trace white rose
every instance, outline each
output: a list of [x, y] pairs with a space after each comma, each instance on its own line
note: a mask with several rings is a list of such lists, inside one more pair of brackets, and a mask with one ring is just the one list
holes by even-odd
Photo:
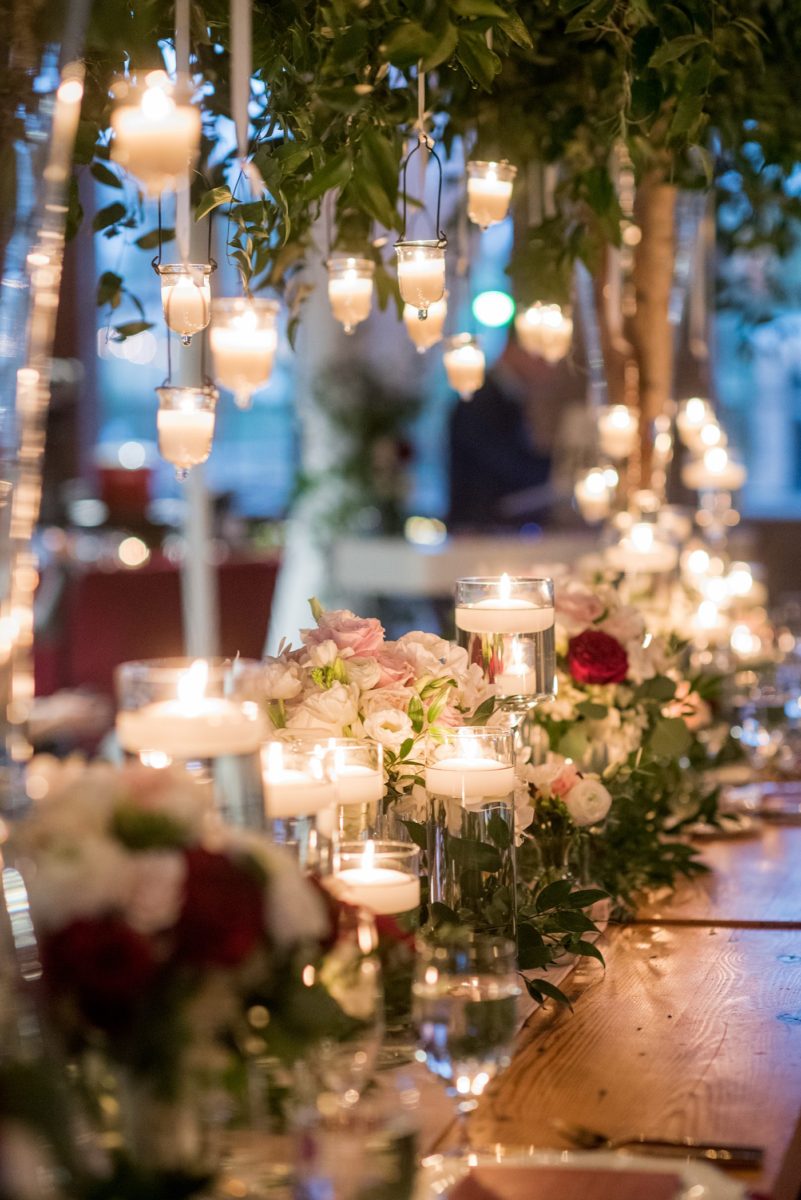
[[407, 714], [397, 709], [383, 709], [366, 718], [364, 722], [364, 730], [366, 735], [390, 750], [397, 751], [408, 738], [413, 738], [414, 734], [411, 722]]
[[292, 714], [287, 723], [287, 728], [299, 730], [308, 729], [327, 733], [331, 736], [343, 736], [345, 728], [350, 726], [358, 720], [357, 705], [351, 688], [339, 683], [334, 683], [329, 689], [309, 694], [302, 703]]
[[378, 662], [373, 658], [351, 657], [345, 662], [345, 670], [348, 682], [354, 684], [362, 691], [367, 691], [375, 688], [381, 676], [381, 672]]
[[612, 801], [610, 793], [600, 781], [592, 778], [583, 778], [564, 795], [563, 800], [574, 823], [579, 826], [588, 826], [596, 824], [604, 819], [609, 811]]
[[303, 684], [301, 670], [296, 662], [282, 658], [272, 658], [266, 660], [264, 666], [264, 678], [265, 694], [269, 700], [292, 700], [301, 692]]
[[133, 875], [131, 889], [126, 908], [126, 919], [132, 927], [144, 934], [150, 934], [173, 927], [179, 917], [183, 901], [183, 892], [186, 873], [186, 863], [183, 855], [173, 851], [155, 851], [133, 855]]

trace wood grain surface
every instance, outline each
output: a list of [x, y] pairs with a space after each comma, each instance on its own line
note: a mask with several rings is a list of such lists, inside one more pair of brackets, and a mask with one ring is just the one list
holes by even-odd
[[681, 922], [755, 928], [801, 928], [801, 825], [766, 824], [753, 836], [713, 841], [703, 847], [703, 859], [711, 869], [709, 874], [681, 884], [672, 896], [666, 893], [652, 897], [641, 907], [637, 915], [639, 921]]
[[550, 1004], [530, 1017], [520, 1036], [520, 1048], [510, 1068], [491, 1088], [470, 1122], [470, 1138], [477, 1147], [499, 1142], [516, 1146], [561, 1147], [567, 1144], [550, 1122], [556, 1119], [578, 1122], [615, 1136], [636, 1135], [695, 1138], [762, 1145], [766, 1149], [765, 1170], [742, 1175], [752, 1189], [781, 1200], [798, 1200], [801, 1170], [801, 931], [643, 925], [609, 930], [606, 937], [607, 972], [594, 963], [580, 965], [564, 986], [576, 1007], [572, 1014]]

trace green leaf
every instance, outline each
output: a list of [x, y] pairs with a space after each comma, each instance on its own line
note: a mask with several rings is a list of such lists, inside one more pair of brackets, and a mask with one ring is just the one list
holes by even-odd
[[473, 726], [484, 725], [492, 715], [496, 706], [497, 698], [493, 696], [482, 702], [471, 716], [465, 720], [465, 724]]
[[532, 40], [527, 28], [521, 18], [516, 14], [509, 14], [500, 23], [500, 27], [513, 43], [525, 49], [530, 49], [534, 46]]
[[536, 910], [541, 913], [547, 910], [557, 907], [565, 901], [569, 895], [573, 884], [568, 878], [563, 880], [557, 880], [543, 888], [536, 898]]
[[[157, 228], [144, 234], [137, 238], [135, 243], [138, 248], [145, 250], [157, 249], [159, 245], [159, 232]], [[175, 230], [171, 228], [167, 228], [161, 230], [161, 243], [173, 241], [175, 237]]]
[[233, 196], [230, 190], [227, 186], [218, 186], [205, 193], [198, 203], [195, 210], [194, 216], [195, 222], [199, 221], [205, 216], [219, 206], [232, 201]]
[[590, 700], [580, 702], [576, 707], [576, 712], [588, 719], [595, 719], [600, 720], [605, 718], [608, 714], [608, 707]]
[[409, 704], [408, 715], [415, 733], [419, 734], [423, 728], [425, 717], [423, 705], [420, 696], [414, 695]]
[[414, 738], [407, 738], [401, 745], [398, 754], [398, 759], [405, 759], [412, 750], [414, 746]]
[[352, 162], [349, 149], [345, 149], [328, 160], [323, 167], [318, 170], [306, 185], [304, 194], [307, 200], [315, 199], [323, 195], [328, 191], [335, 188], [342, 188], [349, 180], [352, 170]]
[[94, 179], [105, 186], [120, 189], [123, 187], [122, 181], [117, 174], [113, 171], [103, 162], [95, 160], [90, 167], [90, 172]]
[[99, 307], [110, 303], [114, 308], [120, 304], [123, 282], [122, 277], [111, 271], [104, 271], [99, 278], [97, 285], [96, 302]]
[[509, 18], [507, 11], [493, 0], [449, 0], [450, 8], [459, 15], [466, 17], [494, 17]]
[[153, 323], [142, 320], [140, 321], [133, 321], [114, 326], [114, 330], [118, 337], [123, 340], [150, 329], [153, 327]]
[[459, 36], [457, 27], [451, 23], [447, 23], [434, 46], [421, 60], [423, 71], [430, 71], [450, 59], [455, 52]]
[[487, 91], [491, 89], [493, 81], [500, 68], [500, 61], [496, 54], [488, 48], [483, 34], [461, 27], [457, 49], [457, 57], [467, 74], [474, 82]]
[[501, 855], [497, 849], [485, 842], [451, 836], [447, 842], [449, 854], [456, 865], [462, 868], [474, 868], [483, 872], [498, 872], [502, 865]]
[[553, 915], [553, 922], [558, 925], [560, 929], [573, 933], [595, 932], [595, 924], [582, 912], [564, 909]]
[[419, 24], [413, 21], [402, 21], [390, 34], [380, 48], [385, 58], [394, 65], [402, 69], [412, 66], [432, 52], [435, 48], [436, 42], [428, 32]]
[[92, 227], [94, 231], [99, 231], [110, 227], [116, 224], [125, 218], [127, 214], [127, 209], [124, 203], [119, 202], [115, 202], [97, 211], [92, 222]]
[[367, 126], [362, 136], [360, 146], [365, 166], [376, 176], [388, 198], [390, 203], [394, 203], [397, 196], [399, 171], [399, 157], [398, 148], [394, 142], [376, 128]]
[[650, 68], [657, 71], [667, 64], [684, 57], [700, 45], [707, 43], [708, 39], [695, 33], [675, 38], [661, 46], [652, 55], [648, 64]]
[[348, 194], [363, 211], [387, 228], [397, 227], [399, 223], [399, 217], [382, 186], [369, 174], [363, 168], [358, 173], [354, 172], [349, 184]]
[[420, 848], [426, 852], [428, 848], [428, 843], [427, 828], [425, 824], [409, 819], [400, 819], [400, 823], [403, 825], [413, 842]]
[[692, 744], [692, 735], [681, 717], [674, 718], [662, 718], [658, 720], [650, 737], [648, 745], [654, 756], [665, 759], [676, 759], [685, 754]]
[[595, 958], [605, 967], [605, 960], [602, 953], [595, 944], [580, 939], [573, 947], [574, 952], [582, 956]]
[[676, 683], [667, 676], [659, 675], [645, 681], [636, 689], [635, 700], [653, 700], [661, 702], [666, 702], [674, 698], [676, 690]]
[[511, 830], [506, 821], [496, 813], [489, 818], [487, 825], [487, 831], [492, 841], [501, 849], [508, 849], [512, 843], [512, 835]]
[[608, 899], [609, 897], [608, 893], [601, 889], [591, 888], [589, 889], [579, 889], [570, 893], [568, 900], [571, 906], [579, 908], [583, 908], [591, 906], [597, 902]]
[[530, 996], [541, 1005], [545, 997], [553, 999], [558, 1003], [566, 1005], [571, 1012], [573, 1011], [571, 1003], [561, 990], [544, 979], [539, 977], [532, 981], [524, 977], [525, 985]]

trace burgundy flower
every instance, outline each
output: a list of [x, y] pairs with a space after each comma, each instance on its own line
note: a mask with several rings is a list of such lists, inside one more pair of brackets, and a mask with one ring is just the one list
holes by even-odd
[[415, 935], [404, 929], [392, 915], [376, 915], [374, 919], [377, 932], [380, 940], [385, 943], [393, 943], [406, 946], [413, 951], [415, 947]]
[[628, 657], [625, 649], [617, 639], [600, 630], [588, 629], [579, 635], [570, 639], [568, 646], [568, 666], [573, 679], [580, 684], [605, 684], [622, 682], [626, 677], [628, 670]]
[[83, 1014], [91, 1023], [108, 1030], [118, 1029], [126, 1024], [139, 994], [151, 981], [157, 968], [149, 941], [118, 917], [108, 916], [102, 918], [77, 920], [46, 939], [43, 944], [43, 971], [48, 988], [55, 994], [73, 993]]
[[183, 908], [175, 930], [177, 955], [185, 961], [198, 965], [235, 966], [244, 960], [253, 950], [264, 933], [263, 907], [264, 899], [263, 891], [256, 876], [226, 856], [193, 846], [185, 851], [187, 869]]

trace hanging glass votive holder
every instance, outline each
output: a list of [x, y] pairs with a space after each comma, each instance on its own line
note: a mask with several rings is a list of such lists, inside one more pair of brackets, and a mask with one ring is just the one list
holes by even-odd
[[478, 389], [483, 385], [486, 371], [485, 355], [476, 338], [467, 332], [446, 339], [443, 360], [449, 384], [463, 400], [469, 400]]
[[676, 417], [676, 424], [679, 435], [685, 446], [692, 452], [701, 452], [706, 448], [701, 438], [701, 430], [715, 420], [713, 409], [708, 400], [704, 398], [695, 396], [681, 402]]
[[508, 214], [517, 168], [505, 160], [498, 162], [473, 161], [467, 162], [467, 211], [469, 219], [484, 230], [504, 220]]
[[143, 87], [121, 79], [115, 86], [117, 102], [111, 113], [112, 140], [110, 150], [111, 158], [139, 180], [149, 195], [157, 195], [165, 190], [179, 186], [197, 162], [200, 147], [201, 119], [199, 108], [191, 103], [161, 69], [146, 74]]
[[601, 452], [614, 461], [621, 461], [629, 457], [636, 448], [639, 434], [639, 422], [637, 413], [624, 403], [601, 407], [597, 414], [598, 439]]
[[417, 306], [405, 303], [403, 313], [403, 321], [410, 338], [420, 355], [441, 340], [447, 313], [447, 291], [442, 298], [429, 306], [426, 321], [420, 321]]
[[[404, 302], [417, 309], [418, 320], [427, 320], [430, 306], [442, 299], [445, 293], [446, 277], [445, 252], [448, 240], [440, 228], [442, 185], [442, 166], [431, 139], [421, 134], [417, 144], [405, 159], [402, 168], [402, 233], [395, 245], [397, 261], [399, 291]], [[407, 169], [412, 157], [425, 148], [438, 167], [438, 184], [435, 229], [437, 236], [433, 239], [407, 240], [406, 232], [407, 220]]]
[[160, 276], [162, 304], [166, 323], [169, 329], [180, 335], [183, 345], [190, 345], [192, 336], [209, 325], [211, 299], [209, 279], [213, 268], [212, 264], [156, 264], [155, 268]]
[[326, 263], [328, 274], [328, 295], [334, 318], [342, 324], [346, 334], [351, 335], [357, 326], [369, 317], [372, 305], [375, 262], [369, 259], [347, 256], [343, 255], [332, 258]]
[[261, 298], [223, 298], [212, 301], [211, 314], [210, 345], [215, 379], [218, 385], [233, 392], [236, 405], [243, 410], [250, 407], [252, 394], [266, 385], [272, 372], [277, 345], [277, 318], [280, 306], [277, 301]]
[[570, 308], [555, 304], [546, 304], [537, 302], [518, 312], [515, 321], [515, 328], [519, 341], [528, 354], [541, 357], [551, 364], [561, 361], [568, 353], [572, 342], [573, 332], [573, 322]]
[[210, 385], [195, 387], [165, 385], [156, 389], [159, 400], [157, 422], [159, 449], [163, 458], [175, 466], [177, 478], [181, 481], [185, 480], [190, 469], [206, 461], [211, 453], [215, 424], [215, 414], [218, 392]]

